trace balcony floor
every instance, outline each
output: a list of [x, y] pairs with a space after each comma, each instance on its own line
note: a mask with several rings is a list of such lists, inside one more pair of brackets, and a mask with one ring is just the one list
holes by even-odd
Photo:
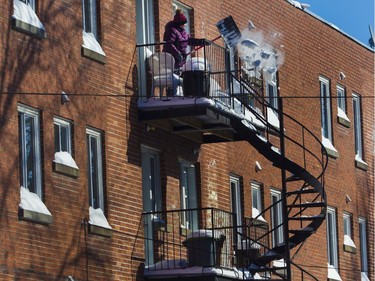
[[[218, 142], [225, 141], [237, 141], [242, 140], [233, 129], [231, 125], [231, 118], [239, 118], [243, 119], [244, 115], [238, 114], [227, 105], [218, 100], [211, 98], [172, 97], [164, 97], [160, 98], [152, 98], [145, 101], [138, 101], [139, 120], [147, 122], [151, 126], [164, 129], [200, 143]], [[249, 126], [255, 130], [256, 123], [249, 120]]]

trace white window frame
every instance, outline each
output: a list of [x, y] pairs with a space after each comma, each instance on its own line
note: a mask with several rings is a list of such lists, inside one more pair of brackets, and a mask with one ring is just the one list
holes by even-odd
[[343, 223], [344, 241], [344, 250], [349, 251], [354, 251], [356, 247], [353, 241], [352, 230], [352, 214], [345, 212], [343, 214]]
[[350, 126], [350, 121], [347, 115], [347, 108], [346, 91], [345, 87], [339, 84], [336, 85], [337, 103], [337, 122], [349, 128]]
[[36, 0], [19, 0], [22, 2], [28, 5], [35, 11], [36, 7]]
[[[136, 7], [136, 39], [139, 44], [155, 44], [155, 33], [154, 26], [155, 28], [154, 11], [154, 0], [144, 0], [140, 1], [135, 1]], [[147, 88], [147, 71], [148, 59], [152, 54], [155, 51], [153, 46], [151, 46], [138, 48], [138, 86], [141, 91], [145, 92]], [[141, 99], [147, 99], [146, 95], [141, 94], [143, 95], [139, 95]]]
[[[89, 199], [89, 205], [95, 209], [99, 208], [102, 209], [103, 213], [105, 212], [104, 205], [104, 187], [103, 189], [104, 182], [103, 178], [102, 139], [102, 133], [98, 130], [88, 128], [86, 129], [87, 143], [87, 151], [88, 163], [87, 167], [88, 175]], [[95, 140], [94, 144], [90, 143]]]
[[[276, 203], [276, 205], [271, 208], [271, 226], [274, 231], [272, 231], [272, 241], [273, 247], [277, 246], [283, 243], [284, 242], [283, 231], [283, 226], [280, 226], [283, 222], [282, 203], [281, 198], [282, 200], [282, 195], [280, 190], [272, 189], [271, 190], [271, 203], [272, 205]], [[276, 230], [276, 227], [279, 226]]]
[[368, 260], [367, 241], [367, 232], [366, 219], [362, 218], [359, 218], [359, 230], [360, 248], [361, 268], [361, 273], [368, 277]]
[[252, 206], [252, 218], [256, 218], [258, 220], [266, 222], [262, 215], [258, 215], [262, 212], [263, 208], [262, 199], [262, 184], [258, 182], [252, 181], [250, 185], [251, 185]]
[[92, 33], [98, 41], [98, 24], [97, 15], [98, 17], [97, 10], [97, 0], [82, 0], [82, 8], [83, 26], [83, 30], [87, 33]]
[[237, 242], [241, 240], [242, 226], [242, 215], [241, 194], [241, 181], [240, 177], [232, 175], [230, 177], [230, 185], [231, 205], [231, 212], [236, 215], [236, 222], [237, 228], [236, 233], [238, 234], [237, 238]]
[[336, 86], [337, 96], [337, 105], [342, 111], [342, 112], [346, 114], [347, 113], [346, 106], [346, 94], [345, 87], [342, 86], [342, 85], [338, 85]]
[[[72, 154], [72, 132], [71, 134], [72, 127], [72, 123], [68, 120], [57, 117], [54, 117], [54, 136], [55, 152], [65, 151], [69, 153], [70, 154]], [[67, 148], [64, 150], [62, 150], [62, 146], [63, 147]]]
[[[196, 175], [195, 166], [187, 161], [180, 160], [180, 184], [181, 206], [181, 210], [190, 209], [195, 209], [198, 207], [197, 198]], [[188, 212], [181, 212], [181, 226], [184, 228], [193, 230], [194, 229], [198, 229], [198, 214], [197, 210], [193, 210]]]
[[142, 147], [142, 181], [144, 201], [144, 212], [158, 212], [162, 211], [162, 196], [161, 181], [160, 162], [160, 158], [159, 151], [143, 146]]
[[330, 81], [327, 79], [323, 77], [319, 77], [320, 86], [321, 116], [321, 120], [322, 136], [327, 139], [333, 144], [332, 120], [331, 107]]
[[333, 207], [328, 207], [327, 210], [327, 215], [326, 213], [327, 219], [326, 221], [327, 225], [327, 252], [328, 264], [338, 271], [338, 245], [337, 240], [338, 242], [337, 231], [337, 222], [336, 211]]
[[352, 216], [351, 214], [343, 212], [343, 227], [344, 235], [346, 235], [352, 238], [351, 224]]
[[356, 158], [363, 159], [363, 149], [362, 128], [362, 122], [361, 103], [361, 99], [359, 95], [354, 93], [352, 94], [353, 102], [353, 113], [355, 144], [355, 152]]
[[273, 108], [278, 109], [278, 99], [277, 86], [276, 73], [273, 73], [269, 75], [269, 80], [268, 78], [266, 86], [267, 96], [267, 100], [268, 102]]
[[[42, 199], [42, 178], [41, 164], [40, 129], [40, 118], [39, 111], [27, 106], [22, 105], [18, 105], [19, 125], [20, 156], [21, 162], [21, 184], [23, 187], [36, 194]], [[32, 135], [29, 141], [26, 138], [28, 129], [32, 130], [31, 131]], [[28, 128], [26, 119], [32, 120], [29, 128]], [[27, 179], [29, 174], [33, 175], [31, 179], [32, 183]], [[27, 154], [28, 151], [33, 153]], [[30, 164], [28, 168], [28, 163]]]

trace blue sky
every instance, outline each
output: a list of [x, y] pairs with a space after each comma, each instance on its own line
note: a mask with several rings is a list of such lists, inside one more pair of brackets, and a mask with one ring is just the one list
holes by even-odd
[[370, 37], [369, 26], [370, 24], [374, 34], [374, 4], [375, 0], [302, 0], [301, 3], [306, 3], [311, 6], [307, 9], [310, 11], [329, 22], [337, 26], [341, 30], [368, 46], [368, 40]]

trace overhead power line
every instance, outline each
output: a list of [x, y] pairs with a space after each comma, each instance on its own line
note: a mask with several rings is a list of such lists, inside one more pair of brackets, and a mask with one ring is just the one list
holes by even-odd
[[[76, 93], [66, 92], [69, 96], [80, 97], [115, 97], [113, 98], [119, 97], [123, 97], [127, 98], [130, 97], [134, 97], [134, 95], [132, 94], [109, 93], [105, 94], [99, 93]], [[26, 95], [43, 96], [61, 96], [61, 92], [59, 93], [37, 92], [1, 92], [0, 95], [23, 95], [28, 96]], [[281, 96], [281, 98], [286, 99], [319, 99], [322, 97], [320, 96], [297, 96], [293, 95], [295, 96]], [[375, 98], [375, 95], [360, 95], [361, 98]], [[331, 94], [330, 98], [338, 99], [344, 97], [332, 95]], [[347, 99], [352, 97], [350, 96], [346, 96]], [[270, 98], [267, 96], [262, 96], [265, 98]], [[228, 98], [234, 97], [232, 96], [228, 96]], [[187, 98], [182, 96], [180, 98]], [[141, 96], [143, 95], [138, 95]], [[224, 97], [219, 97], [222, 98]]]

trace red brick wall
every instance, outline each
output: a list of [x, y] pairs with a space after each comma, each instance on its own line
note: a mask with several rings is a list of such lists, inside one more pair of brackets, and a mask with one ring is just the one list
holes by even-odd
[[[197, 144], [161, 130], [147, 132], [146, 125], [137, 119], [135, 86], [137, 82], [132, 80], [135, 69], [135, 1], [128, 0], [119, 2], [103, 0], [100, 6], [102, 45], [108, 61], [104, 66], [81, 56], [81, 3], [76, 1], [41, 1], [37, 12], [46, 28], [48, 38], [40, 40], [11, 29], [10, 20], [13, 5], [10, 0], [1, 3], [0, 31], [0, 91], [0, 150], [1, 154], [0, 199], [0, 227], [1, 235], [0, 280], [62, 280], [70, 274], [78, 280], [142, 280], [143, 243], [137, 237], [142, 209], [141, 144], [160, 150], [163, 194], [166, 209], [178, 209], [180, 204], [178, 158], [199, 162], [201, 171], [201, 205], [230, 210], [229, 175], [234, 174], [243, 177], [243, 205], [245, 217], [251, 217], [251, 200], [250, 183], [253, 179], [264, 184], [264, 206], [269, 205], [271, 187], [281, 188], [281, 172], [248, 144], [242, 142], [202, 145], [199, 154], [193, 154]], [[192, 28], [194, 37], [216, 38], [219, 34], [214, 23], [231, 14], [240, 28], [245, 28], [251, 19], [260, 33], [284, 54], [284, 62], [279, 71], [281, 97], [307, 97], [284, 99], [284, 109], [320, 137], [319, 74], [329, 78], [333, 96], [337, 82], [346, 87], [349, 120], [353, 120], [351, 94], [355, 92], [364, 96], [374, 96], [374, 53], [327, 25], [284, 1], [250, 1], [245, 6], [242, 1], [182, 1], [192, 8], [194, 22]], [[343, 280], [359, 279], [360, 255], [343, 252], [343, 211], [352, 212], [354, 240], [359, 252], [358, 219], [360, 215], [367, 218], [370, 279], [374, 279], [374, 133], [374, 99], [362, 98], [365, 161], [370, 165], [367, 172], [354, 167], [354, 139], [353, 126], [347, 129], [336, 122], [337, 101], [332, 98], [332, 111], [334, 144], [340, 154], [339, 159], [330, 159], [325, 179], [328, 203], [337, 209], [340, 274]], [[53, 215], [54, 223], [46, 226], [18, 220], [19, 186], [19, 163], [17, 103], [27, 104], [41, 111], [42, 134], [43, 188], [45, 203]], [[87, 166], [85, 130], [88, 125], [104, 131], [106, 215], [114, 230], [112, 239], [85, 233], [81, 222], [88, 217]], [[80, 168], [80, 175], [76, 180], [52, 171], [53, 149], [53, 119], [55, 115], [70, 119], [74, 125], [74, 158]], [[324, 223], [317, 233], [308, 239], [294, 260], [304, 266], [321, 280], [326, 280], [326, 232]], [[166, 22], [172, 18], [171, 1], [155, 1], [157, 13], [155, 30], [161, 38]], [[68, 92], [71, 102], [61, 106], [59, 92]], [[286, 132], [298, 137], [299, 132], [287, 127]], [[255, 160], [261, 164], [263, 170], [255, 172]], [[340, 70], [346, 74], [345, 81], [339, 81]], [[51, 93], [51, 95], [28, 95], [19, 93]], [[289, 149], [292, 158], [298, 158], [300, 154]], [[351, 196], [352, 202], [346, 204], [345, 195]], [[122, 95], [118, 97], [106, 97], [111, 94]]]

